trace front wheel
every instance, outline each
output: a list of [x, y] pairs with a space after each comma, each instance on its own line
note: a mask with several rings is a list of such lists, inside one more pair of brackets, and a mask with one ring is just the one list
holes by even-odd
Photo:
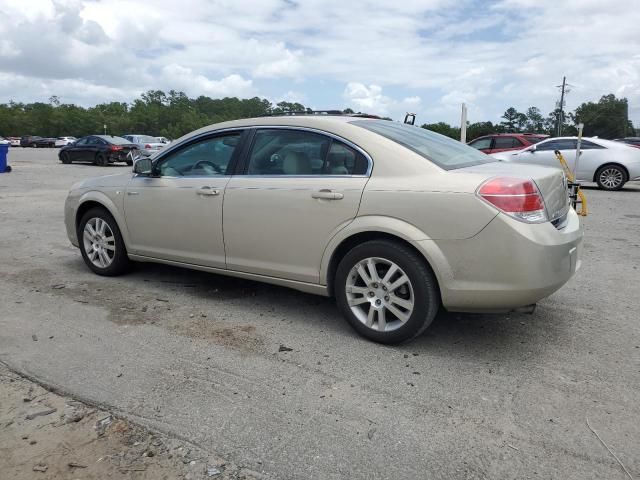
[[102, 154], [97, 154], [94, 162], [96, 165], [104, 167], [108, 166], [108, 161], [106, 157]]
[[127, 272], [131, 265], [121, 233], [115, 220], [104, 208], [92, 208], [84, 214], [78, 226], [77, 234], [83, 259], [88, 267], [96, 274], [106, 276], [115, 276]]
[[622, 189], [627, 180], [627, 172], [621, 167], [617, 165], [605, 165], [598, 170], [596, 174], [596, 181], [600, 189], [614, 191]]
[[419, 335], [433, 322], [440, 305], [440, 296], [435, 276], [423, 258], [411, 249], [399, 243], [385, 240], [374, 240], [362, 244], [349, 251], [341, 261], [336, 272], [334, 288], [337, 303], [343, 314], [354, 329], [368, 339], [385, 344], [395, 344], [415, 338]]
[[63, 164], [69, 164], [71, 163], [71, 159], [68, 153], [66, 152], [62, 152], [60, 156], [60, 159]]

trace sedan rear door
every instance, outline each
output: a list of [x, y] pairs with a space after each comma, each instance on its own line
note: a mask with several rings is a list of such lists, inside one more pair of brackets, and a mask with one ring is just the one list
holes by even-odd
[[326, 246], [332, 237], [354, 219], [357, 214], [363, 190], [368, 180], [372, 165], [371, 160], [361, 149], [345, 141], [321, 132], [306, 129], [272, 128], [256, 129], [251, 148], [244, 163], [244, 174], [232, 177], [227, 187], [224, 206], [224, 234], [228, 269], [318, 284], [321, 260]]

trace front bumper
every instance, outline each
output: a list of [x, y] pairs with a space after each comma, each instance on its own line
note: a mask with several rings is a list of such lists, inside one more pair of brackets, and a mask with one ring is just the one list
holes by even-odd
[[69, 193], [65, 201], [64, 212], [64, 219], [67, 235], [70, 241], [75, 247], [79, 247], [79, 241], [77, 237], [76, 227], [75, 223], [76, 219], [76, 213], [78, 209], [81, 192], [77, 190], [71, 190]]
[[578, 215], [571, 208], [565, 228], [558, 230], [549, 222], [542, 224], [528, 224], [516, 221], [503, 214], [497, 215], [480, 233], [466, 240], [428, 241], [416, 242], [418, 247], [426, 250], [437, 248], [438, 254], [430, 257], [438, 274], [443, 304], [448, 310], [470, 312], [504, 312], [535, 303], [553, 293], [566, 283], [580, 267], [583, 232]]

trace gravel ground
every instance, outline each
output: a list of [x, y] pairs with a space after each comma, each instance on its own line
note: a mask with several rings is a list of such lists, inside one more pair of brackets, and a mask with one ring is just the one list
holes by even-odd
[[63, 225], [63, 201], [70, 185], [83, 177], [127, 171], [125, 166], [59, 165], [54, 150], [13, 149], [8, 156], [14, 172], [0, 175], [0, 360], [13, 370], [76, 399], [106, 409], [127, 420], [190, 442], [212, 455], [273, 478], [337, 479], [428, 478], [628, 478], [625, 472], [585, 423], [594, 429], [635, 478], [640, 476], [640, 327], [637, 314], [640, 307], [640, 183], [629, 183], [624, 191], [610, 193], [587, 189], [589, 204], [582, 271], [561, 290], [539, 304], [535, 315], [442, 315], [424, 335], [408, 345], [387, 347], [367, 342], [351, 332], [331, 300], [273, 286], [145, 263], [123, 278], [101, 278], [90, 273], [66, 237]]

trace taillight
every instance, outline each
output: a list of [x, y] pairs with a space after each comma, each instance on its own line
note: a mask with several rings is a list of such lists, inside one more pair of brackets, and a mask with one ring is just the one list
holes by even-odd
[[113, 151], [119, 151], [123, 149], [123, 147], [122, 146], [112, 145], [111, 144], [110, 150]]
[[537, 186], [533, 180], [520, 178], [502, 177], [498, 177], [489, 180], [479, 187], [477, 192], [478, 196], [504, 213], [518, 220], [529, 223], [542, 223], [548, 220], [542, 196]]
[[150, 144], [146, 144], [144, 148], [147, 149], [152, 149], [152, 146]]

